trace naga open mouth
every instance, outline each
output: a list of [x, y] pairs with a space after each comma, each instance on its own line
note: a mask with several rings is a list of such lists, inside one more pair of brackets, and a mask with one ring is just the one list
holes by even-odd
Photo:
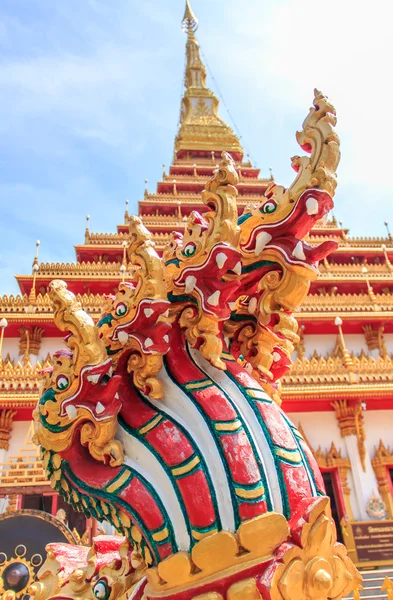
[[111, 339], [115, 343], [119, 343], [124, 348], [132, 338], [138, 342], [143, 352], [148, 354], [165, 353], [169, 350], [169, 338], [168, 333], [170, 329], [171, 325], [164, 321], [158, 322], [160, 317], [165, 318], [169, 317], [169, 312], [170, 302], [165, 300], [156, 300], [144, 299], [139, 304], [134, 318], [128, 322], [115, 327]]
[[211, 250], [207, 259], [201, 265], [186, 267], [175, 281], [175, 285], [180, 288], [179, 293], [183, 293], [190, 294], [195, 291], [199, 295], [204, 311], [222, 318], [228, 317], [230, 313], [230, 303], [236, 300], [235, 294], [240, 285], [240, 279], [242, 268], [240, 252], [227, 244], [222, 243], [214, 246]]
[[119, 376], [113, 374], [112, 362], [110, 358], [105, 361], [95, 366], [86, 366], [82, 368], [79, 377], [79, 383], [78, 388], [74, 394], [62, 401], [60, 416], [68, 416], [69, 420], [74, 420], [77, 416], [77, 408], [83, 408], [88, 409], [97, 420], [101, 420], [117, 414], [120, 409], [120, 400], [118, 394], [118, 389], [121, 379]]

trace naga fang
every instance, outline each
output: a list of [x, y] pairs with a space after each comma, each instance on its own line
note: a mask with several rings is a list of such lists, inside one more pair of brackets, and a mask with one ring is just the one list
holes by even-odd
[[45, 371], [44, 393], [35, 411], [36, 438], [51, 485], [77, 509], [94, 518], [111, 523], [123, 537], [97, 537], [87, 555], [50, 546], [48, 560], [33, 591], [37, 600], [49, 598], [147, 599], [210, 600], [321, 600], [342, 598], [360, 585], [360, 577], [342, 545], [336, 542], [336, 533], [320, 472], [302, 436], [280, 408], [279, 379], [290, 367], [290, 355], [298, 339], [295, 312], [318, 275], [318, 262], [335, 247], [332, 241], [313, 248], [303, 240], [315, 223], [332, 208], [340, 153], [334, 108], [326, 97], [316, 90], [313, 105], [296, 139], [309, 156], [291, 159], [298, 176], [291, 187], [271, 186], [262, 202], [237, 217], [237, 174], [231, 156], [223, 152], [221, 164], [201, 195], [207, 210], [190, 214], [183, 236], [176, 233], [160, 258], [140, 218], [130, 217], [127, 254], [136, 274], [132, 282], [121, 283], [115, 296], [110, 298], [97, 326], [61, 280], [49, 285], [57, 326], [66, 333], [67, 350], [56, 353], [54, 368]]

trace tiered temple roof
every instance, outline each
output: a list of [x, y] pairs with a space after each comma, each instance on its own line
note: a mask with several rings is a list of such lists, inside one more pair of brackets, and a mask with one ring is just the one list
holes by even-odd
[[[157, 251], [161, 252], [173, 231], [183, 232], [187, 217], [192, 210], [201, 210], [203, 206], [200, 194], [217, 165], [223, 149], [231, 154], [236, 164], [239, 176], [238, 210], [240, 215], [246, 206], [257, 203], [273, 180], [272, 175], [263, 174], [246, 158], [238, 136], [218, 115], [219, 101], [206, 84], [206, 71], [195, 36], [196, 20], [187, 3], [185, 18], [187, 25], [185, 88], [181, 108], [180, 126], [175, 142], [172, 162], [152, 193], [147, 189], [138, 204], [138, 212], [147, 228], [152, 232]], [[376, 331], [383, 327], [384, 333], [393, 333], [393, 238], [389, 235], [385, 238], [351, 238], [346, 228], [333, 217], [325, 223], [317, 223], [307, 240], [312, 246], [328, 238], [338, 241], [338, 249], [320, 264], [320, 278], [311, 285], [310, 292], [297, 316], [303, 333], [310, 334], [336, 334], [335, 317], [342, 317], [344, 333], [364, 334], [365, 326]], [[127, 206], [123, 223], [117, 225], [117, 232], [103, 233], [91, 232], [87, 225], [84, 243], [75, 245], [76, 263], [40, 263], [35, 259], [33, 273], [16, 276], [22, 295], [0, 297], [0, 317], [8, 320], [7, 336], [18, 337], [21, 325], [43, 328], [43, 338], [60, 336], [54, 325], [51, 305], [47, 292], [49, 282], [56, 278], [64, 279], [93, 319], [98, 319], [106, 294], [115, 292], [121, 279], [120, 266], [125, 265], [127, 278], [132, 278], [133, 268], [125, 262], [123, 243], [127, 237], [129, 215]], [[310, 406], [319, 399], [322, 404], [335, 395], [355, 394], [386, 398], [391, 382], [392, 363], [388, 356], [378, 359], [365, 356], [350, 356], [351, 363], [341, 354], [308, 358], [298, 353], [292, 372], [283, 379], [283, 397], [289, 411], [302, 398], [306, 398]], [[5, 358], [0, 365], [0, 408], [12, 405], [32, 408], [38, 397], [38, 373], [41, 363], [32, 366], [28, 361], [17, 363]]]

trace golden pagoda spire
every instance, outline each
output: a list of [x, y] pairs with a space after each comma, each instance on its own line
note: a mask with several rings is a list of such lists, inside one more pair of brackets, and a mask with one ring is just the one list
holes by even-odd
[[182, 99], [179, 131], [175, 141], [175, 153], [184, 150], [195, 150], [239, 152], [243, 155], [243, 151], [238, 138], [232, 130], [218, 115], [218, 108], [219, 102], [216, 96], [206, 85], [206, 69], [200, 55], [200, 48], [194, 34], [198, 26], [198, 21], [190, 5], [189, 0], [186, 0], [185, 12], [182, 22], [182, 30], [187, 33], [185, 74], [184, 79], [185, 91]]

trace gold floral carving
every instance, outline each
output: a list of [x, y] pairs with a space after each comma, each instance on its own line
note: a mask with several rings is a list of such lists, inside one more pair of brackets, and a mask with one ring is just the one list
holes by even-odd
[[362, 327], [365, 337], [368, 349], [370, 351], [374, 350], [378, 350], [381, 357], [384, 358], [388, 355], [386, 346], [385, 341], [383, 336], [384, 326], [380, 326], [378, 329], [374, 329], [372, 325], [368, 324]]
[[342, 438], [351, 435], [355, 435], [357, 439], [358, 450], [363, 470], [364, 472], [366, 469], [365, 461], [366, 457], [366, 452], [365, 441], [366, 437], [364, 425], [363, 410], [362, 403], [358, 402], [353, 405], [348, 404], [347, 400], [338, 400], [332, 403], [332, 405], [335, 410]]
[[9, 450], [9, 443], [12, 427], [13, 420], [16, 414], [16, 411], [9, 409], [0, 410], [0, 449]]
[[27, 352], [27, 355], [31, 354], [37, 356], [39, 355], [41, 345], [41, 341], [44, 330], [42, 327], [32, 327], [31, 330], [26, 326], [22, 326], [19, 330], [20, 335], [19, 348], [19, 355], [24, 356]]
[[310, 515], [301, 532], [299, 547], [291, 547], [283, 556], [282, 563], [275, 572], [272, 584], [271, 595], [271, 600], [292, 600], [296, 598], [304, 600], [325, 600], [333, 598], [342, 598], [348, 594], [361, 583], [361, 576], [347, 556], [346, 547], [336, 542], [336, 532], [331, 513], [328, 499], [324, 498], [317, 503]]
[[388, 469], [393, 468], [393, 451], [390, 447], [386, 447], [382, 440], [380, 440], [378, 448], [375, 448], [375, 456], [371, 461], [378, 483], [378, 490], [386, 506], [388, 513], [388, 518], [393, 518], [393, 498], [391, 492], [390, 474]]

